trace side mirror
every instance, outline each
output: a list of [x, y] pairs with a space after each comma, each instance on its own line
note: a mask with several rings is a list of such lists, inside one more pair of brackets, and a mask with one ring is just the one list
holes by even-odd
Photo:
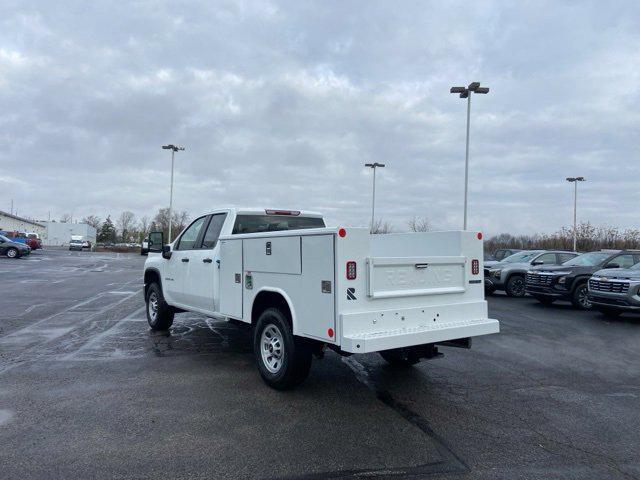
[[163, 232], [150, 232], [148, 240], [148, 252], [161, 253], [163, 252], [163, 247], [164, 243], [163, 238]]
[[162, 257], [166, 259], [170, 259], [172, 255], [171, 246], [167, 244], [162, 247]]
[[610, 269], [616, 268], [620, 268], [620, 265], [616, 263], [610, 263], [606, 265], [605, 268], [612, 268]]
[[543, 261], [539, 260], [535, 260], [531, 262], [531, 265], [535, 266], [539, 265], [543, 265], [544, 263]]

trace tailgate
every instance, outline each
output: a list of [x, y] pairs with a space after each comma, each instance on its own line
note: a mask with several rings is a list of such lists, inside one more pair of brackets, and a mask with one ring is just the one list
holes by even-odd
[[338, 277], [337, 292], [339, 339], [342, 350], [363, 353], [451, 340], [499, 332], [499, 322], [488, 318], [487, 304], [484, 298], [483, 251], [481, 236], [476, 231], [373, 235], [351, 228], [343, 239], [337, 238], [336, 272], [345, 271], [346, 264], [355, 262], [358, 274], [353, 278]]
[[368, 259], [367, 280], [368, 294], [371, 299], [454, 293], [463, 293], [465, 289], [465, 270], [466, 258], [462, 256], [429, 256], [427, 257], [373, 257]]

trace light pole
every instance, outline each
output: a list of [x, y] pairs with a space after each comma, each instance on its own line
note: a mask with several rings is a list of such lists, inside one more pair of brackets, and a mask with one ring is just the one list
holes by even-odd
[[580, 176], [581, 177], [567, 177], [566, 180], [567, 181], [574, 184], [574, 213], [573, 224], [574, 222], [573, 229], [573, 251], [576, 251], [577, 245], [577, 188], [578, 182], [582, 182], [587, 180], [585, 178]]
[[480, 87], [480, 82], [471, 82], [468, 87], [451, 87], [450, 93], [456, 93], [460, 94], [460, 98], [467, 98], [467, 113], [466, 136], [465, 174], [464, 201], [464, 218], [463, 229], [467, 231], [467, 215], [468, 193], [468, 179], [469, 157], [470, 120], [471, 97], [471, 93], [482, 94], [486, 94], [490, 91], [488, 87]]
[[373, 233], [374, 222], [375, 208], [375, 195], [376, 173], [376, 168], [384, 168], [386, 165], [376, 162], [374, 163], [366, 163], [365, 166], [371, 168], [373, 171], [373, 183], [372, 206], [372, 213], [371, 220], [370, 233]]
[[175, 152], [180, 151], [184, 151], [185, 149], [184, 147], [171, 144], [163, 145], [162, 148], [163, 149], [172, 151], [171, 174], [170, 196], [169, 215], [169, 224], [168, 239], [168, 243], [171, 243], [172, 237], [172, 208], [173, 188], [174, 166], [174, 160]]

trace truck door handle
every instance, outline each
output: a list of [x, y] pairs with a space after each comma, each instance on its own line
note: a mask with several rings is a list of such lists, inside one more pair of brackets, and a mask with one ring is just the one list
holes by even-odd
[[204, 258], [202, 261], [205, 263], [212, 263], [213, 260], [210, 258]]
[[429, 264], [427, 263], [417, 263], [419, 264], [415, 264], [415, 268], [418, 269], [424, 269], [428, 268]]
[[185, 262], [189, 262], [189, 258], [182, 258], [181, 261], [187, 263]]

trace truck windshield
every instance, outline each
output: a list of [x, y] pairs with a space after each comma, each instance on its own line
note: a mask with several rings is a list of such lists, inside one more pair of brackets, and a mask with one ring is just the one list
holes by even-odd
[[507, 263], [517, 263], [526, 262], [532, 259], [543, 251], [523, 251], [525, 252], [520, 252], [512, 255], [503, 259], [502, 262]]
[[605, 260], [611, 255], [610, 253], [596, 252], [591, 252], [589, 253], [582, 254], [562, 264], [568, 266], [595, 266], [601, 263]]
[[232, 234], [241, 234], [291, 230], [317, 228], [324, 228], [325, 224], [323, 218], [313, 217], [304, 217], [284, 215], [237, 215]]

